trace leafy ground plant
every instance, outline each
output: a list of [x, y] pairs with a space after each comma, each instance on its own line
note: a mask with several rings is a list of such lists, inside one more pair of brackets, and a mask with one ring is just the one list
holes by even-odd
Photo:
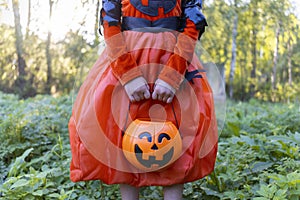
[[[201, 180], [185, 184], [183, 197], [187, 200], [191, 199], [218, 200], [250, 199], [261, 200], [272, 199], [285, 200], [299, 200], [300, 192], [300, 156], [299, 158], [300, 135], [299, 131], [300, 123], [299, 105], [289, 104], [272, 104], [259, 102], [254, 99], [247, 103], [235, 102], [228, 102], [227, 118], [223, 132], [219, 140], [219, 148], [217, 160], [214, 172]], [[69, 143], [67, 123], [71, 112], [72, 99], [67, 96], [56, 98], [49, 96], [39, 96], [25, 100], [20, 100], [15, 96], [0, 93], [0, 139], [2, 143], [0, 147], [0, 199], [29, 199], [77, 199], [81, 200], [104, 199], [120, 199], [120, 195], [118, 185], [106, 185], [98, 181], [72, 183], [69, 178], [69, 164], [71, 156]], [[162, 199], [162, 187], [146, 187], [141, 189], [141, 200], [151, 199], [156, 200]]]

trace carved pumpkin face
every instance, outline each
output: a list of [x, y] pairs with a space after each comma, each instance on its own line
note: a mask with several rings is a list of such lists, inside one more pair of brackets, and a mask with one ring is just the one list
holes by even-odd
[[153, 171], [161, 169], [169, 165], [179, 158], [182, 150], [182, 142], [181, 137], [178, 130], [172, 122], [160, 122], [142, 121], [137, 119], [130, 124], [127, 129], [123, 138], [122, 144], [123, 152], [128, 161], [133, 165], [138, 168], [145, 171]]

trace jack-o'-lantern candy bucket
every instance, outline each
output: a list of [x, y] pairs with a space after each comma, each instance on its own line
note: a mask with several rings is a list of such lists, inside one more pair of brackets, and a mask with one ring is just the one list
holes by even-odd
[[126, 130], [122, 142], [122, 146], [123, 152], [128, 161], [135, 167], [144, 171], [156, 171], [160, 169], [165, 168], [171, 164], [179, 158], [182, 152], [182, 140], [179, 132], [175, 125], [171, 122], [159, 121], [153, 121], [141, 120], [137, 119], [130, 123], [130, 124]]

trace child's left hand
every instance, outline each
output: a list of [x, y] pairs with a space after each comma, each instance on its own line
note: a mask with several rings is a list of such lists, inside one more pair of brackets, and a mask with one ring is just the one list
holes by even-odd
[[156, 99], [167, 103], [171, 103], [174, 97], [176, 90], [174, 88], [164, 81], [160, 79], [158, 79], [155, 83], [154, 91], [152, 95], [152, 99], [156, 100]]

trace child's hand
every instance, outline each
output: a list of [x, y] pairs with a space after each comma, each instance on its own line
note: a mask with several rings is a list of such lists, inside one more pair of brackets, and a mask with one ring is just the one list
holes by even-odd
[[167, 103], [171, 103], [174, 97], [176, 90], [171, 86], [167, 83], [166, 82], [159, 79], [155, 82], [155, 84], [154, 91], [152, 95], [152, 99], [156, 100], [156, 99]]
[[137, 102], [145, 99], [149, 99], [150, 97], [149, 87], [146, 81], [143, 77], [139, 77], [137, 78], [136, 78], [127, 83], [124, 87], [127, 94], [131, 102]]
[[150, 94], [148, 85], [144, 85], [140, 87], [139, 87], [133, 92], [129, 98], [131, 102], [137, 102], [145, 99], [149, 99], [150, 98]]

